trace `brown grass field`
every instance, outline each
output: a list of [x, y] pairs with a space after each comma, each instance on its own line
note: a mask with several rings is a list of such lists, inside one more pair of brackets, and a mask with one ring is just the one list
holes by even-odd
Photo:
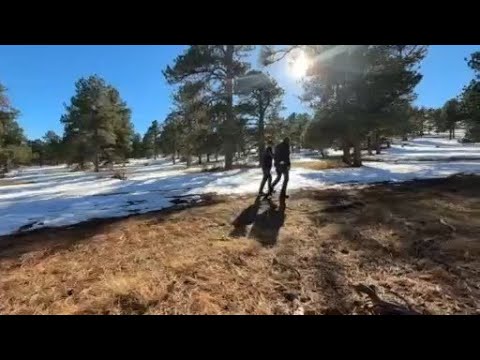
[[356, 284], [374, 285], [381, 299], [410, 307], [423, 314], [480, 314], [480, 177], [456, 176], [448, 179], [330, 190], [296, 192], [287, 200], [285, 210], [277, 200], [256, 202], [253, 196], [236, 198], [208, 196], [202, 205], [156, 212], [124, 219], [93, 221], [62, 229], [45, 229], [30, 233], [0, 238], [0, 314], [370, 314], [374, 311], [369, 299], [355, 291]]

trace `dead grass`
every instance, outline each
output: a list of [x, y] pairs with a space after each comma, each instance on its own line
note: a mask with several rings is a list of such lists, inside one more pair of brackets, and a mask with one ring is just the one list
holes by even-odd
[[[194, 168], [199, 168], [201, 172], [222, 172], [225, 170], [223, 165], [218, 165], [207, 164], [203, 165], [198, 165], [191, 167]], [[258, 166], [257, 165], [249, 164], [237, 164], [239, 163], [232, 165], [232, 169], [251, 169], [258, 168]]]
[[322, 159], [320, 160], [310, 161], [298, 162], [294, 162], [292, 163], [292, 167], [296, 167], [314, 170], [322, 170], [349, 167], [339, 159]]
[[[376, 285], [382, 298], [401, 303], [400, 294], [420, 312], [438, 314], [476, 314], [480, 306], [480, 273], [478, 232], [480, 228], [480, 179], [476, 177], [458, 177], [447, 180], [396, 185], [383, 185], [362, 189], [299, 192], [289, 199], [284, 214], [276, 202], [271, 207], [266, 201], [255, 205], [252, 198], [221, 199], [212, 205], [176, 211], [166, 211], [123, 219], [92, 223], [68, 229], [46, 230], [14, 237], [0, 238], [0, 314], [290, 314], [297, 312], [309, 314], [371, 313], [369, 302], [353, 290], [353, 285], [360, 283]], [[233, 224], [244, 213], [244, 234], [235, 233]], [[454, 226], [455, 231], [439, 221]]]
[[27, 184], [31, 184], [33, 183], [32, 181], [28, 181], [12, 179], [0, 179], [0, 187], [2, 186], [21, 185]]

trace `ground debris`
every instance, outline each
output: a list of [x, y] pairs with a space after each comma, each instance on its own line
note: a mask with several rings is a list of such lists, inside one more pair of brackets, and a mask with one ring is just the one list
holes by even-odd
[[358, 284], [353, 287], [359, 293], [363, 293], [369, 297], [373, 304], [373, 310], [375, 314], [380, 315], [422, 315], [422, 314], [412, 309], [408, 305], [404, 306], [390, 302], [385, 301], [380, 298], [377, 294], [376, 289], [373, 285]]

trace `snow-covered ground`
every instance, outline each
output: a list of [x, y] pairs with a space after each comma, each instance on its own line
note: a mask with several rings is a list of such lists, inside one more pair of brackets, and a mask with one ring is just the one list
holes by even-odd
[[[161, 209], [172, 205], [171, 200], [178, 196], [212, 193], [225, 194], [257, 193], [262, 174], [260, 169], [239, 169], [226, 172], [201, 172], [199, 168], [185, 169], [184, 164], [172, 165], [170, 159], [148, 160], [131, 160], [125, 169], [129, 180], [112, 179], [108, 174], [85, 172], [72, 172], [64, 166], [36, 167], [23, 168], [9, 173], [6, 180], [0, 180], [0, 235], [49, 226], [63, 226], [94, 218], [115, 217]], [[293, 166], [290, 175], [289, 189], [323, 188], [354, 183], [364, 184], [387, 181], [403, 181], [415, 179], [444, 177], [459, 173], [480, 173], [480, 144], [463, 144], [437, 136], [427, 136], [407, 142], [403, 147], [399, 142], [381, 156], [375, 156], [375, 161], [365, 161], [362, 168], [347, 168], [318, 171]], [[314, 152], [303, 152], [292, 156], [293, 162], [312, 161], [320, 156]], [[427, 155], [436, 161], [426, 161]]]
[[415, 161], [458, 160], [480, 160], [480, 143], [468, 144], [463, 144], [459, 142], [460, 136], [456, 139], [449, 140], [447, 135], [441, 134], [439, 135], [429, 135], [403, 142], [397, 140], [388, 151], [377, 157], [384, 161], [407, 161], [411, 160]]

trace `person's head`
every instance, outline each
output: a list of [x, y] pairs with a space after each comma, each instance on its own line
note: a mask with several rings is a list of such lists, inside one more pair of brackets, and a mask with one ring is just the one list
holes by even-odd
[[285, 144], [289, 145], [290, 141], [289, 137], [285, 137], [283, 141]]

